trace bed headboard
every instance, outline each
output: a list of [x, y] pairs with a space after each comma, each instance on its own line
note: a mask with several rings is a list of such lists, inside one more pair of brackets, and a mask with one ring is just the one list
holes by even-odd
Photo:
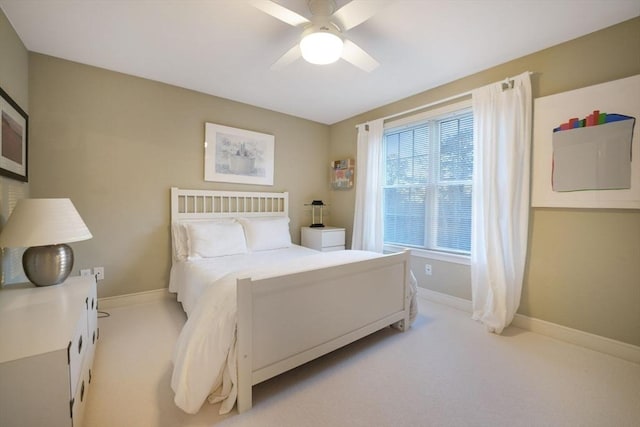
[[230, 217], [288, 216], [288, 192], [279, 193], [203, 190], [190, 190], [171, 187], [171, 221], [219, 218]]

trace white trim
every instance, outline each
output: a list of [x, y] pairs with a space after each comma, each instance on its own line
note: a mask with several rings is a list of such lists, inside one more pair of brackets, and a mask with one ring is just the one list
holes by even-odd
[[169, 293], [167, 288], [163, 288], [154, 290], [128, 294], [101, 298], [98, 299], [98, 305], [99, 309], [110, 309], [124, 307], [162, 300], [163, 299], [174, 299], [174, 296]]
[[390, 252], [389, 253], [401, 252], [408, 249], [412, 256], [453, 263], [465, 265], [470, 265], [470, 256], [466, 255], [422, 249], [386, 244], [384, 247], [384, 253]]
[[430, 120], [441, 120], [445, 119], [449, 116], [456, 116], [461, 114], [465, 114], [472, 111], [472, 102], [470, 98], [465, 100], [451, 104], [446, 105], [435, 109], [425, 111], [412, 115], [400, 118], [393, 121], [384, 123], [384, 128], [385, 132], [393, 131], [417, 125], [421, 122], [426, 122]]
[[580, 346], [596, 351], [611, 355], [631, 362], [640, 364], [640, 347], [630, 344], [567, 327], [542, 320], [526, 316], [519, 314], [515, 314], [512, 324], [513, 326]]
[[[382, 118], [383, 122], [394, 118], [399, 117], [426, 109], [462, 98], [471, 96], [473, 91], [468, 91], [466, 92], [460, 93], [437, 101], [429, 103], [407, 110], [397, 113], [386, 116]], [[356, 125], [356, 127], [364, 124], [368, 124], [368, 122]]]
[[[389, 115], [381, 118], [385, 121], [391, 119], [415, 112], [416, 112], [435, 106], [449, 102], [454, 100], [472, 95], [473, 89], [465, 92], [459, 93], [455, 95], [416, 107], [400, 112]], [[509, 82], [514, 79], [512, 77], [508, 77], [502, 81], [503, 84]], [[528, 71], [529, 75], [534, 75], [539, 73]], [[356, 127], [360, 127], [359, 126], [367, 123], [356, 124]]]
[[[427, 151], [429, 159], [428, 172], [425, 178], [426, 182], [421, 184], [381, 184], [382, 191], [399, 189], [420, 188], [427, 188], [423, 221], [425, 226], [424, 237], [424, 246], [414, 249], [430, 254], [425, 258], [430, 258], [450, 262], [469, 264], [470, 260], [460, 263], [459, 253], [448, 258], [448, 253], [456, 251], [448, 251], [444, 248], [439, 248], [433, 234], [426, 230], [435, 230], [439, 228], [437, 221], [439, 216], [437, 212], [438, 196], [429, 190], [442, 184], [438, 177], [440, 153], [437, 142], [441, 138], [439, 126], [437, 124], [450, 118], [468, 118], [473, 116], [472, 101], [469, 99], [408, 116], [384, 124], [384, 139], [392, 133], [400, 132], [404, 129], [411, 129], [419, 126], [427, 128], [428, 136]], [[466, 180], [447, 181], [446, 185], [459, 185], [472, 186], [471, 176]], [[385, 243], [384, 248], [401, 247], [402, 243]], [[383, 166], [382, 175], [387, 176]], [[438, 256], [432, 256], [435, 252]], [[432, 144], [435, 140], [436, 144]]]
[[422, 287], [418, 287], [418, 296], [422, 297], [430, 301], [445, 305], [465, 312], [471, 314], [472, 312], [472, 306], [471, 301], [439, 292], [428, 289]]
[[[516, 314], [511, 325], [525, 330], [547, 336], [555, 339], [620, 358], [631, 362], [640, 364], [640, 346], [637, 346], [597, 335], [519, 314]], [[471, 301], [424, 288], [418, 286], [418, 296], [422, 297], [433, 302], [443, 304], [470, 314], [472, 313], [472, 306]]]

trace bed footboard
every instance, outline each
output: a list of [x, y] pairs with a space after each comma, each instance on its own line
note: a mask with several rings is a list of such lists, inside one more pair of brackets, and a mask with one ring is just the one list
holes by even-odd
[[249, 278], [238, 279], [238, 319], [237, 323], [238, 375], [238, 411], [242, 412], [252, 407], [252, 386], [346, 345], [398, 321], [403, 331], [409, 324], [410, 290], [409, 251], [368, 260], [271, 278], [256, 280]]

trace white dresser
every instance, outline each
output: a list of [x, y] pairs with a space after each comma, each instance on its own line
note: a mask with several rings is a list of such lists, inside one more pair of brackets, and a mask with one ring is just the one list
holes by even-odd
[[92, 363], [98, 336], [96, 283], [94, 277], [70, 277], [63, 284], [38, 288], [28, 285], [8, 286], [0, 291], [0, 426], [7, 427], [40, 426], [55, 427], [59, 426], [74, 427], [81, 426], [87, 394], [92, 375]]
[[325, 252], [329, 251], [344, 250], [345, 248], [345, 229], [336, 227], [327, 226], [323, 227], [301, 227], [301, 244], [302, 246]]

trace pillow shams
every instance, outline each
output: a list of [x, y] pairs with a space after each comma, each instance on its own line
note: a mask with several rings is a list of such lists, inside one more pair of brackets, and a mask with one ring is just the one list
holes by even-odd
[[260, 251], [290, 247], [292, 244], [289, 229], [289, 217], [275, 217], [273, 218], [238, 218], [238, 221], [243, 225], [247, 243], [247, 248], [251, 251]]
[[176, 260], [182, 261], [186, 260], [187, 255], [188, 251], [188, 246], [186, 234], [186, 230], [184, 230], [184, 225], [179, 222], [173, 222], [171, 226], [173, 255]]
[[173, 254], [175, 259], [179, 261], [186, 261], [189, 255], [189, 249], [188, 236], [186, 228], [186, 224], [197, 223], [215, 223], [219, 224], [223, 223], [228, 224], [236, 222], [234, 218], [218, 218], [220, 219], [202, 220], [190, 220], [176, 221], [171, 223], [172, 240]]
[[187, 224], [186, 227], [188, 236], [189, 248], [188, 258], [207, 258], [239, 254], [247, 252], [246, 242], [242, 226], [238, 223], [195, 223]]
[[245, 236], [241, 225], [236, 222], [214, 222], [206, 221], [204, 222], [191, 222], [184, 225], [186, 231], [188, 246], [187, 259], [207, 258], [239, 254], [247, 252]]

